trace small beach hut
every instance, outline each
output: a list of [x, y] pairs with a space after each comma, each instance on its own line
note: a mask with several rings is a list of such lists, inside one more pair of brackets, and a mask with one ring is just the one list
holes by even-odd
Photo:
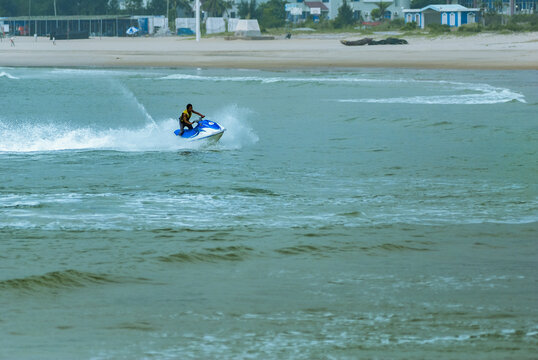
[[458, 27], [465, 24], [469, 24], [477, 22], [480, 10], [477, 8], [468, 8], [461, 5], [453, 4], [449, 4], [445, 5], [429, 5], [421, 9], [404, 9], [403, 11], [405, 23], [415, 22], [420, 28], [424, 29], [427, 25], [434, 24], [447, 25], [451, 27]]
[[237, 25], [235, 29], [235, 35], [238, 36], [250, 37], [255, 36], [261, 36], [261, 33], [259, 25], [257, 20], [255, 19], [250, 19], [248, 20], [242, 19], [237, 22]]
[[239, 19], [237, 18], [228, 18], [227, 21], [227, 31], [230, 32], [234, 32], [237, 26]]

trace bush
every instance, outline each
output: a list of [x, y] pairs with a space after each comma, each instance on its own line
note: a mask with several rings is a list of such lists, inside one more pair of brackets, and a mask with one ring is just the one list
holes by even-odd
[[511, 21], [504, 27], [507, 29], [513, 31], [522, 31], [526, 28], [525, 27], [517, 23]]
[[443, 33], [450, 32], [451, 30], [450, 26], [445, 24], [430, 24], [426, 26], [430, 33]]
[[502, 16], [498, 14], [493, 14], [488, 13], [484, 14], [484, 20], [485, 24], [488, 28], [491, 27], [493, 28], [497, 26], [502, 25]]
[[389, 22], [389, 26], [392, 28], [400, 28], [405, 25], [405, 22], [403, 18], [398, 18]]
[[413, 21], [414, 22], [409, 22], [405, 24], [405, 25], [401, 27], [402, 30], [407, 31], [411, 31], [417, 29], [417, 23]]
[[504, 26], [499, 23], [500, 24], [490, 24], [486, 26], [486, 30], [493, 31], [499, 31], [504, 29]]
[[536, 14], [523, 14], [513, 15], [510, 20], [510, 22], [521, 23], [527, 23], [531, 25], [531, 26], [535, 26], [538, 25], [538, 13], [534, 13]]
[[458, 28], [458, 31], [461, 32], [477, 33], [482, 31], [482, 26], [479, 24], [476, 23], [472, 24], [467, 24], [463, 25]]

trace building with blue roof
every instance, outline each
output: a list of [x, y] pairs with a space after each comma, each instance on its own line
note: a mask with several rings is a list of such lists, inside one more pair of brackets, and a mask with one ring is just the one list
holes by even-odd
[[465, 24], [477, 23], [480, 13], [480, 9], [476, 8], [468, 8], [458, 4], [442, 4], [440, 5], [429, 5], [421, 9], [404, 9], [403, 11], [405, 23], [415, 22], [420, 28], [424, 29], [427, 25], [434, 24], [447, 25], [451, 27], [458, 27]]

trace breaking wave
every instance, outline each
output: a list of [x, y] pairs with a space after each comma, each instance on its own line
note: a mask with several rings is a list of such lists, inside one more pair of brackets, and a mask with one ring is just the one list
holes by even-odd
[[19, 79], [19, 78], [10, 74], [6, 72], [0, 72], [0, 78], [4, 77], [9, 79], [13, 79], [15, 80]]

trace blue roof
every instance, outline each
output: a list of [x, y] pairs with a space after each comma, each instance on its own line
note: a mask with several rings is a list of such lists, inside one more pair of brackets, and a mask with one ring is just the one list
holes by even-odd
[[406, 9], [402, 11], [405, 12], [422, 12], [426, 10], [433, 10], [439, 12], [450, 12], [473, 11], [478, 11], [481, 9], [475, 8], [468, 8], [458, 4], [441, 4], [439, 5], [429, 5], [421, 9]]
[[449, 12], [468, 11], [476, 11], [480, 9], [474, 9], [468, 8], [458, 4], [446, 4], [444, 5], [429, 5], [421, 9], [421, 11], [427, 10], [429, 9], [440, 12]]

